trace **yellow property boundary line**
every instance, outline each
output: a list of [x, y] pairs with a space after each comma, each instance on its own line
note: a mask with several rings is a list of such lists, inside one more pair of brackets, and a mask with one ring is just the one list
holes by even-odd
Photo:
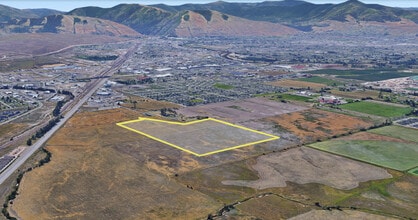
[[[231, 123], [216, 119], [210, 118], [199, 120], [188, 122], [175, 122], [149, 118], [144, 118], [140, 117], [136, 120], [132, 120], [124, 122], [116, 123], [119, 126], [134, 132], [145, 136], [152, 139], [170, 146], [175, 148], [189, 153], [194, 155], [198, 157], [206, 156], [235, 149], [270, 141], [276, 140], [280, 138], [280, 137], [266, 133], [251, 129], [243, 126], [237, 125]], [[192, 151], [171, 143], [156, 137], [140, 131], [126, 126], [128, 124], [136, 122], [140, 122], [141, 121], [151, 121], [169, 124], [182, 125], [182, 126], [194, 124], [203, 122], [208, 121], [213, 121], [241, 129], [260, 134], [270, 137], [270, 138], [263, 140], [247, 143], [231, 147], [210, 152], [202, 154], [199, 154]]]

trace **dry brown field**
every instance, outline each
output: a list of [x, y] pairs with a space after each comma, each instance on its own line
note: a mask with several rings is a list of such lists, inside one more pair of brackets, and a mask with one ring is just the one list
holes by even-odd
[[294, 220], [315, 219], [337, 219], [342, 220], [363, 219], [384, 220], [394, 220], [399, 218], [395, 218], [386, 216], [381, 216], [369, 213], [361, 212], [362, 211], [347, 210], [341, 211], [337, 210], [333, 211], [323, 210], [312, 210], [312, 211], [290, 218], [290, 220]]
[[[117, 127], [115, 123], [124, 120], [130, 119], [137, 116], [137, 112], [121, 109], [102, 112], [86, 112], [79, 114], [70, 120], [48, 143], [46, 149], [52, 153], [51, 161], [47, 164], [26, 174], [23, 179], [19, 191], [20, 196], [15, 201], [12, 208], [22, 219], [54, 219], [58, 218], [81, 219], [187, 219], [205, 216], [222, 205], [213, 199], [197, 191], [192, 190], [183, 185], [176, 182], [173, 178], [152, 169], [152, 160], [161, 160], [158, 153], [158, 146], [147, 146], [148, 142], [141, 142], [137, 135], [128, 135], [125, 130]], [[129, 147], [140, 147], [137, 145], [144, 145], [143, 147], [154, 148], [153, 158], [146, 154], [132, 156]], [[126, 146], [127, 141], [133, 144], [130, 146]]]
[[207, 116], [215, 118], [219, 118], [226, 121], [234, 123], [240, 123], [251, 120], [261, 119], [266, 117], [288, 113], [308, 109], [307, 107], [288, 103], [283, 103], [266, 99], [267, 98], [256, 97], [258, 98], [251, 98], [242, 100], [238, 100], [216, 103], [198, 106], [187, 107], [179, 110], [178, 113], [185, 115], [186, 117], [203, 116]]
[[59, 34], [55, 34], [43, 33], [41, 34], [14, 34], [0, 35], [0, 59], [4, 56], [11, 57], [9, 56], [24, 55], [38, 55], [47, 53], [59, 50], [67, 47], [72, 45], [87, 44], [96, 44], [117, 42], [129, 40], [127, 38], [115, 37], [107, 36], [89, 35]]
[[200, 192], [188, 188], [186, 184], [176, 182], [176, 176], [194, 170], [234, 161], [240, 161], [246, 158], [261, 154], [266, 151], [262, 146], [257, 148], [253, 146], [217, 154], [217, 157], [204, 157], [198, 158], [192, 155], [170, 147], [117, 126], [117, 122], [137, 119], [141, 111], [162, 108], [166, 104], [155, 101], [148, 108], [135, 111], [124, 108], [97, 112], [82, 112], [73, 117], [47, 144], [46, 149], [53, 154], [50, 163], [25, 174], [19, 190], [20, 196], [15, 201], [10, 213], [15, 212], [24, 219], [34, 219], [38, 217], [42, 219], [63, 218], [75, 219], [120, 218], [179, 219], [202, 218], [222, 207], [222, 203]]
[[294, 148], [284, 152], [270, 154], [261, 156], [257, 158], [257, 162], [251, 167], [258, 173], [259, 179], [251, 181], [241, 180], [226, 180], [221, 182], [226, 185], [233, 185], [244, 186], [259, 189], [264, 189], [278, 187], [285, 187], [287, 182], [291, 182], [300, 184], [313, 183], [320, 183], [338, 189], [346, 190], [358, 187], [360, 182], [364, 182], [372, 180], [392, 178], [392, 176], [384, 169], [345, 158], [309, 148], [302, 147], [300, 148]]
[[307, 82], [294, 80], [281, 80], [277, 81], [269, 83], [270, 85], [289, 88], [291, 87], [294, 88], [308, 88], [308, 87], [312, 89], [319, 90], [319, 89], [327, 87], [327, 85], [318, 83]]
[[[342, 213], [334, 215], [345, 217], [369, 217], [393, 217], [397, 218], [415, 216], [417, 212], [417, 198], [410, 194], [416, 193], [418, 189], [418, 178], [408, 174], [381, 168], [333, 155], [328, 153], [305, 148], [295, 148], [282, 152], [272, 153], [267, 155], [236, 162], [195, 170], [184, 174], [179, 177], [179, 181], [192, 185], [196, 189], [227, 204], [235, 204], [235, 208], [228, 215], [233, 216], [239, 216], [239, 219], [277, 219], [294, 217], [312, 210], [325, 210], [329, 208]], [[334, 216], [321, 212], [314, 215], [313, 219], [328, 219]], [[259, 183], [268, 181], [272, 184], [266, 188], [259, 188]], [[313, 170], [321, 168], [327, 168], [319, 173]], [[277, 181], [284, 181], [285, 185], [278, 186]], [[351, 210], [358, 210], [354, 213], [346, 213]], [[244, 184], [253, 184], [253, 186], [245, 186]], [[233, 180], [235, 185], [229, 185]], [[338, 211], [336, 207], [342, 210]]]
[[290, 113], [266, 118], [265, 120], [275, 123], [278, 127], [298, 136], [303, 143], [307, 143], [340, 135], [355, 131], [358, 131], [363, 128], [367, 128], [373, 125], [373, 123], [369, 121], [365, 121], [361, 119], [346, 115], [315, 109], [310, 109], [303, 111]]
[[206, 156], [213, 154], [270, 141], [278, 139], [278, 137], [257, 131], [235, 125], [222, 121], [210, 118], [208, 119], [198, 120], [185, 123], [172, 122], [164, 120], [160, 120], [145, 118], [141, 118], [137, 120], [120, 123], [118, 125], [131, 131], [148, 137], [166, 144], [176, 148], [198, 156]]
[[357, 91], [345, 92], [347, 91], [340, 91], [336, 89], [332, 89], [334, 90], [331, 90], [331, 94], [336, 95], [334, 96], [348, 97], [346, 98], [358, 99], [370, 97], [376, 100], [377, 98], [378, 100], [379, 91], [375, 90]]
[[181, 108], [181, 106], [173, 103], [162, 101], [158, 101], [151, 99], [135, 96], [129, 96], [127, 102], [122, 104], [122, 106], [129, 108], [131, 108], [141, 112], [152, 111], [160, 110], [162, 108], [169, 108], [176, 109]]
[[0, 137], [3, 139], [9, 139], [14, 136], [18, 133], [23, 129], [28, 126], [27, 124], [19, 123], [8, 123], [6, 124], [0, 125]]
[[[239, 149], [205, 157], [197, 157], [141, 136], [119, 127], [114, 123], [135, 119], [139, 116], [138, 111], [123, 109], [77, 113], [47, 144], [46, 149], [52, 153], [51, 161], [45, 165], [26, 173], [20, 185], [19, 193], [10, 210], [23, 219], [165, 219], [205, 219], [209, 213], [215, 215], [224, 205], [243, 201], [233, 206], [235, 211], [226, 214], [235, 218], [252, 219], [256, 218], [273, 219], [278, 216], [288, 218], [314, 210], [323, 210], [315, 205], [316, 201], [323, 206], [344, 205], [344, 210], [351, 206], [373, 210], [379, 215], [385, 214], [389, 206], [394, 215], [414, 216], [417, 202], [409, 193], [417, 190], [418, 178], [398, 172], [390, 171], [391, 179], [373, 180], [390, 177], [385, 170], [376, 167], [307, 148], [296, 148], [259, 157], [263, 152], [263, 146]], [[223, 184], [224, 181], [271, 181], [262, 173], [268, 173], [270, 169], [283, 170], [285, 185], [263, 188]], [[322, 117], [333, 117], [318, 110], [305, 110]], [[320, 178], [316, 173], [321, 166], [324, 173]], [[286, 173], [300, 173], [290, 178]], [[348, 178], [347, 184], [339, 180]], [[270, 196], [258, 196], [268, 192]], [[363, 175], [365, 171], [374, 175]]]

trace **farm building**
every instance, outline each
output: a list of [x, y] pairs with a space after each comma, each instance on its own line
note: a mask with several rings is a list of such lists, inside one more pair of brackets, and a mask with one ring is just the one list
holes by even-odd
[[322, 104], [342, 104], [341, 99], [342, 98], [337, 97], [330, 95], [332, 96], [320, 96], [318, 99], [318, 101]]

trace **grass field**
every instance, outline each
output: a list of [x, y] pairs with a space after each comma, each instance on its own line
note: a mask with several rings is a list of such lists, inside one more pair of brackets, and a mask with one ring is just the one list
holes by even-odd
[[235, 86], [219, 83], [215, 83], [214, 86], [215, 88], [227, 90], [235, 88], [233, 87]]
[[298, 95], [283, 93], [265, 93], [263, 94], [259, 94], [254, 96], [257, 97], [263, 97], [268, 98], [271, 100], [279, 101], [284, 100], [289, 100], [305, 102], [311, 100], [313, 97], [300, 96]]
[[290, 88], [299, 88], [314, 89], [318, 90], [327, 86], [326, 84], [310, 82], [307, 82], [295, 80], [280, 80], [278, 81], [271, 82], [268, 84], [275, 86]]
[[395, 142], [359, 140], [353, 140], [349, 141], [345, 140], [332, 140], [334, 141], [319, 142], [310, 145], [311, 147], [344, 156], [369, 163], [401, 171], [404, 171], [412, 168], [418, 166], [418, 149], [415, 143], [405, 143]]
[[313, 98], [311, 97], [302, 96], [290, 94], [278, 94], [277, 97], [279, 99], [290, 100], [299, 101], [306, 102], [304, 101], [308, 101]]
[[418, 176], [418, 167], [413, 169], [412, 169], [408, 171], [410, 173], [414, 175]]
[[413, 73], [408, 73], [399, 71], [395, 69], [381, 69], [359, 70], [341, 70], [327, 69], [325, 70], [319, 70], [311, 71], [308, 73], [315, 74], [319, 74], [336, 75], [338, 79], [339, 78], [349, 79], [353, 79], [365, 81], [377, 81], [390, 79], [394, 78], [407, 77], [412, 76], [417, 74]]
[[343, 85], [343, 83], [339, 81], [326, 78], [318, 76], [313, 76], [315, 77], [303, 78], [298, 79], [298, 81], [310, 82], [315, 83], [325, 84], [329, 86], [334, 86]]
[[362, 101], [364, 102], [356, 102], [342, 105], [338, 106], [343, 109], [359, 112], [368, 114], [373, 115], [385, 117], [397, 117], [402, 116], [412, 111], [412, 108], [408, 107], [401, 107], [383, 104], [372, 102], [368, 102]]
[[408, 141], [414, 142], [418, 144], [418, 130], [416, 129], [408, 128], [400, 126], [386, 126], [388, 127], [377, 128], [379, 129], [375, 129], [368, 131], [373, 133], [387, 136], [397, 138]]

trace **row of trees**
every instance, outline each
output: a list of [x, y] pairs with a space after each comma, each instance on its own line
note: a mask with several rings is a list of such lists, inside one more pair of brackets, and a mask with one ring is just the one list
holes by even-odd
[[14, 85], [12, 88], [14, 89], [25, 90], [43, 91], [48, 91], [52, 93], [55, 93], [56, 91], [57, 90], [47, 88], [39, 87], [26, 87], [18, 85]]
[[69, 99], [73, 99], [74, 97], [74, 96], [70, 91], [64, 90], [59, 90], [58, 93], [59, 94], [67, 95], [69, 98]]
[[36, 132], [32, 137], [27, 140], [27, 145], [30, 146], [32, 145], [32, 141], [37, 140], [35, 139], [40, 138], [44, 135], [50, 130], [60, 121], [61, 117], [56, 117], [48, 122], [48, 124], [43, 127]]
[[[49, 121], [47, 125], [38, 130], [32, 137], [27, 140], [27, 145], [30, 146], [32, 145], [32, 142], [38, 138], [40, 138], [44, 135], [56, 125], [60, 120], [62, 118], [61, 113], [61, 109], [63, 106], [68, 100], [69, 99], [62, 101], [58, 101], [52, 113], [55, 118]], [[70, 92], [65, 90], [61, 90], [57, 92], [60, 94], [63, 94], [69, 96], [70, 99], [74, 99], [74, 95]]]
[[52, 113], [53, 113], [53, 116], [56, 117], [60, 115], [62, 106], [64, 105], [65, 101], [58, 101]]

